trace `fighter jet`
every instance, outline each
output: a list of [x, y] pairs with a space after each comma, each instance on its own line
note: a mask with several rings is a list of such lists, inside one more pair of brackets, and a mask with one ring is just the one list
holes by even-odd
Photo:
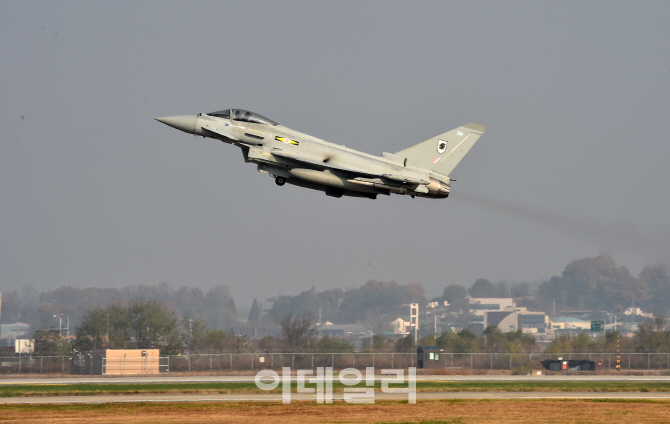
[[382, 152], [380, 156], [370, 155], [344, 146], [331, 143], [283, 126], [256, 113], [240, 109], [227, 109], [214, 112], [194, 115], [161, 117], [155, 119], [167, 125], [190, 134], [216, 139], [241, 148], [245, 162], [256, 164], [258, 170], [272, 176], [278, 186], [289, 184], [325, 192], [329, 196], [336, 197], [349, 196], [376, 199], [379, 194], [384, 195], [396, 194], [432, 198], [448, 198], [452, 179], [448, 176], [484, 132], [487, 127], [476, 123], [467, 124], [395, 153]]

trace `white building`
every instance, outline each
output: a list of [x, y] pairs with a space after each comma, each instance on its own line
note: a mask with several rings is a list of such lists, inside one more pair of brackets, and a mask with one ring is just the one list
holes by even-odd
[[405, 321], [401, 318], [398, 318], [392, 322], [393, 326], [393, 330], [394, 334], [403, 334], [405, 335], [409, 333], [409, 328], [410, 330], [411, 325], [409, 321]]
[[476, 333], [481, 334], [488, 326], [496, 326], [503, 332], [517, 331], [521, 328], [524, 332], [539, 333], [543, 333], [549, 328], [547, 316], [542, 312], [533, 312], [529, 311], [524, 307], [517, 307], [513, 298], [469, 298], [470, 315], [470, 328]]

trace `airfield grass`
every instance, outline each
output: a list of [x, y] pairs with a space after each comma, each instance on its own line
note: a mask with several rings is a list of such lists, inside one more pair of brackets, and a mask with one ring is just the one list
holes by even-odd
[[0, 423], [12, 423], [16, 422], [32, 424], [53, 423], [69, 424], [94, 422], [99, 423], [239, 423], [258, 422], [287, 423], [363, 423], [386, 424], [416, 423], [427, 424], [560, 423], [670, 423], [670, 401], [655, 400], [445, 400], [441, 401], [419, 401], [413, 405], [403, 402], [381, 401], [371, 405], [352, 405], [340, 402], [328, 405], [318, 405], [313, 402], [294, 402], [290, 404], [251, 402], [213, 403], [140, 403], [78, 405], [0, 405]]
[[[87, 383], [83, 384], [29, 385], [0, 385], [0, 397], [59, 396], [149, 394], [228, 394], [269, 393], [256, 387], [255, 383], [247, 382], [238, 383], [170, 383], [100, 384]], [[670, 383], [658, 382], [468, 382], [420, 381], [415, 384], [418, 392], [670, 392]], [[333, 392], [341, 393], [346, 386], [338, 382], [333, 382]], [[280, 393], [283, 388], [280, 384], [276, 389], [268, 392]], [[380, 382], [375, 382], [375, 391], [381, 391]], [[294, 381], [291, 390], [295, 394], [297, 386]], [[391, 385], [391, 387], [408, 387], [405, 385]], [[305, 384], [305, 387], [317, 387], [312, 384]], [[364, 381], [357, 387], [365, 387]]]

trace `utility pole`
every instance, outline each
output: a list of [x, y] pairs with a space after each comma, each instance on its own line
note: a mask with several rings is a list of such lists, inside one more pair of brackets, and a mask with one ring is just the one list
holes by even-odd
[[617, 320], [616, 329], [616, 369], [617, 371], [621, 371], [621, 356], [619, 353], [619, 304], [619, 294], [621, 293], [617, 293], [616, 296], [616, 322]]
[[108, 306], [107, 315], [107, 347], [108, 349], [111, 347], [110, 338], [110, 317], [109, 308]]
[[189, 354], [191, 353], [192, 345], [193, 347], [192, 329], [192, 319], [189, 319], [189, 345], [190, 343], [189, 350]]
[[428, 314], [432, 314], [434, 317], [434, 338], [436, 342], [437, 340], [438, 335], [437, 326], [437, 314], [436, 314], [433, 312], [426, 311], [426, 321], [428, 318], [427, 319]]
[[62, 337], [62, 320], [61, 316], [53, 315], [54, 318], [58, 318], [59, 320], [59, 338]]
[[419, 343], [418, 342], [418, 337], [419, 315], [419, 307], [418, 303], [414, 303], [410, 304], [410, 323], [414, 325], [414, 332], [415, 344]]
[[65, 315], [67, 319], [67, 336], [69, 340], [70, 332], [69, 319], [69, 315], [61, 314], [59, 314], [60, 316]]

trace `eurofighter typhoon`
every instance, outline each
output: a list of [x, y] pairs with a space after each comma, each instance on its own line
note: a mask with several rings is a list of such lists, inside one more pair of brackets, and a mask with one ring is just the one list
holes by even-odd
[[374, 199], [380, 194], [385, 195], [395, 194], [433, 198], [448, 198], [450, 191], [450, 174], [487, 128], [477, 123], [470, 123], [393, 154], [384, 152], [379, 156], [374, 156], [316, 138], [283, 126], [254, 112], [238, 109], [229, 109], [214, 112], [195, 115], [162, 117], [155, 119], [169, 126], [194, 135], [212, 138], [240, 147], [246, 162], [257, 164], [258, 171], [266, 173], [274, 178], [276, 185], [281, 186], [287, 183], [324, 192], [329, 196], [337, 197], [350, 196]]

